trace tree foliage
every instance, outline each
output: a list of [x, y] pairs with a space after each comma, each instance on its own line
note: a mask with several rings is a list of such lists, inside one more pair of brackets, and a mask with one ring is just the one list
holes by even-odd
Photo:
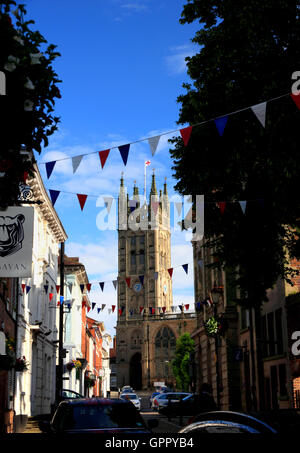
[[192, 340], [189, 333], [185, 333], [178, 338], [176, 342], [176, 353], [175, 358], [172, 362], [173, 373], [175, 377], [176, 381], [176, 385], [179, 389], [187, 391], [189, 390], [189, 386], [191, 379], [189, 372], [190, 354], [194, 352], [194, 340]]
[[54, 115], [55, 97], [60, 99], [61, 95], [57, 85], [60, 81], [52, 66], [54, 60], [59, 55], [54, 44], [48, 45], [46, 39], [37, 31], [32, 31], [30, 27], [34, 20], [25, 20], [26, 12], [24, 5], [17, 5], [13, 0], [2, 0], [0, 4], [0, 71], [5, 75], [6, 83], [6, 95], [0, 96], [2, 114], [1, 129], [0, 170], [2, 176], [0, 180], [0, 205], [4, 207], [17, 200], [19, 182], [23, 180], [24, 171], [32, 175], [33, 167], [33, 162], [20, 153], [21, 147], [40, 153], [42, 144], [48, 146], [48, 138], [57, 128], [59, 118]]
[[[293, 0], [240, 1], [226, 0], [189, 0], [183, 9], [180, 21], [183, 25], [199, 20], [200, 28], [192, 40], [199, 45], [199, 53], [186, 59], [188, 71], [192, 83], [182, 85], [187, 92], [178, 97], [177, 102], [181, 104], [178, 124], [195, 124], [207, 122], [201, 126], [194, 127], [188, 145], [184, 146], [182, 140], [176, 137], [171, 140], [173, 147], [170, 152], [174, 162], [174, 176], [178, 181], [175, 189], [184, 194], [205, 194], [205, 246], [214, 248], [216, 257], [215, 266], [238, 270], [235, 276], [235, 285], [242, 289], [243, 299], [238, 302], [257, 307], [266, 298], [266, 291], [281, 277], [289, 281], [294, 272], [289, 265], [289, 256], [300, 257], [300, 250], [298, 238], [300, 213], [299, 197], [300, 139], [298, 132], [300, 121], [300, 112], [290, 96], [293, 72], [300, 70], [300, 2]], [[252, 111], [245, 108], [279, 97], [267, 103], [266, 126], [262, 126]], [[213, 119], [243, 109], [247, 109], [229, 117], [222, 137], [218, 132]], [[245, 215], [236, 201], [248, 201]], [[223, 215], [216, 203], [226, 201], [226, 207]]]

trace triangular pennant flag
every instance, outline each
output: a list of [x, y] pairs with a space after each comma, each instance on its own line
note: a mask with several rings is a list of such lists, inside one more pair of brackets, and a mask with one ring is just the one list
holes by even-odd
[[92, 309], [93, 311], [96, 305], [96, 303], [92, 303]]
[[179, 305], [180, 310], [183, 311], [183, 305]]
[[97, 308], [98, 315], [100, 313], [101, 309], [102, 308]]
[[182, 266], [185, 271], [187, 275], [188, 273], [188, 264], [184, 264], [183, 266], [182, 264]]
[[110, 151], [110, 149], [105, 150], [101, 151], [100, 150], [99, 155], [102, 169], [103, 169], [108, 156]]
[[223, 215], [226, 207], [226, 202], [218, 202], [217, 204], [219, 208], [222, 215]]
[[108, 314], [111, 314], [112, 310], [113, 309], [108, 309]]
[[102, 308], [101, 306], [102, 310], [103, 311], [106, 305], [107, 304], [102, 304]]
[[87, 195], [81, 194], [77, 194], [78, 199], [80, 204], [81, 210], [83, 210], [87, 197]]
[[123, 314], [122, 313], [122, 312], [121, 308], [118, 309], [119, 315]]
[[200, 310], [201, 308], [201, 303], [199, 302], [197, 302], [196, 307], [197, 310]]
[[253, 111], [257, 118], [259, 120], [263, 127], [265, 127], [266, 112], [266, 108], [267, 102], [262, 102], [251, 107], [252, 112]]
[[140, 315], [144, 309], [144, 307], [139, 307], [140, 311]]
[[60, 287], [60, 285], [56, 285], [56, 292], [59, 293]]
[[60, 301], [58, 301], [57, 304], [57, 306], [60, 306]]
[[49, 190], [50, 196], [53, 207], [54, 206], [57, 199], [60, 193], [61, 192], [56, 190], [50, 189]]
[[164, 314], [166, 310], [166, 309], [165, 305], [163, 308], [162, 306], [162, 310]]
[[168, 268], [170, 269], [167, 269], [170, 276], [171, 278], [173, 273], [173, 268]]
[[154, 279], [157, 280], [158, 278], [158, 272], [154, 272]]
[[185, 307], [187, 311], [189, 308], [189, 304], [186, 304]]
[[82, 307], [83, 309], [86, 305], [86, 302], [83, 298], [82, 303]]
[[155, 136], [148, 139], [148, 143], [149, 143], [152, 155], [153, 157], [155, 153], [158, 145], [158, 143], [160, 139], [160, 135], [156, 136]]
[[117, 286], [117, 280], [113, 280], [112, 282], [114, 286], [115, 290]]
[[152, 307], [149, 307], [149, 314], [152, 314]]
[[24, 292], [26, 285], [27, 284], [23, 284], [21, 285], [22, 287], [22, 291], [24, 294]]
[[111, 208], [113, 200], [113, 197], [103, 197], [104, 202], [108, 212], [109, 215]]
[[90, 292], [92, 284], [90, 283], [86, 284], [86, 285], [88, 292]]
[[155, 314], [155, 308], [153, 306], [152, 310], [152, 314]]
[[28, 294], [31, 288], [30, 286], [26, 286], [26, 294]]
[[70, 293], [72, 293], [73, 283], [69, 283], [68, 286]]
[[68, 309], [71, 309], [71, 304], [69, 302], [67, 305]]
[[144, 284], [144, 275], [139, 276], [139, 279], [142, 285]]
[[244, 214], [245, 214], [246, 207], [247, 201], [239, 201], [239, 203]]
[[198, 267], [199, 265], [202, 269], [203, 264], [203, 260], [201, 259], [199, 260], [198, 261]]
[[291, 96], [296, 105], [297, 105], [298, 109], [300, 109], [300, 94], [296, 95], [292, 93], [291, 92]]
[[44, 285], [44, 288], [46, 295], [48, 292], [49, 285]]
[[137, 201], [135, 200], [129, 200], [130, 213], [131, 212], [133, 212], [135, 210], [137, 205]]
[[126, 282], [129, 289], [130, 287], [131, 278], [129, 277], [130, 278], [126, 278]]
[[56, 161], [51, 161], [53, 162], [47, 162], [46, 164], [46, 168], [47, 178], [49, 179], [56, 163]]
[[112, 305], [112, 311], [113, 313], [116, 307], [115, 305]]
[[125, 309], [125, 306], [123, 306], [121, 307], [122, 313], [123, 313]]
[[188, 142], [189, 141], [193, 126], [190, 126], [182, 129], [180, 129], [180, 133], [184, 142], [184, 145], [187, 146]]
[[49, 293], [49, 301], [51, 302], [52, 299], [54, 294], [53, 293]]
[[64, 300], [64, 296], [60, 296], [60, 303], [62, 304]]
[[99, 282], [99, 284], [101, 288], [101, 289], [103, 293], [104, 287], [105, 282]]
[[87, 308], [88, 313], [91, 309], [91, 307], [89, 305]]
[[133, 316], [133, 309], [131, 309], [130, 312], [130, 316]]
[[125, 166], [126, 166], [129, 152], [130, 144], [126, 144], [119, 147], [118, 148], [120, 152], [121, 156]]
[[223, 135], [224, 131], [228, 118], [228, 116], [223, 116], [225, 117], [218, 118], [214, 120], [218, 131], [221, 136]]
[[80, 284], [80, 287], [82, 294], [84, 290], [84, 284]]
[[78, 167], [80, 164], [83, 157], [83, 155], [78, 155], [80, 156], [76, 156], [72, 157], [73, 174], [75, 174], [75, 173], [78, 168]]

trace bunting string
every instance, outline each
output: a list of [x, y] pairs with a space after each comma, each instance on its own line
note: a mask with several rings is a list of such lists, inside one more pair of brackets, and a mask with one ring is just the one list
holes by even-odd
[[57, 162], [72, 159], [73, 175], [76, 172], [84, 156], [95, 154], [99, 155], [101, 167], [103, 169], [108, 158], [111, 150], [118, 149], [123, 162], [126, 167], [130, 150], [130, 146], [138, 143], [148, 141], [152, 157], [155, 153], [161, 136], [177, 133], [179, 132], [181, 136], [185, 146], [187, 146], [193, 130], [194, 128], [205, 125], [214, 121], [217, 131], [222, 137], [229, 117], [248, 110], [251, 110], [258, 120], [262, 127], [265, 127], [266, 117], [266, 108], [269, 103], [285, 97], [289, 95], [300, 110], [300, 95], [297, 96], [292, 93], [287, 93], [254, 105], [245, 107], [229, 113], [185, 127], [165, 132], [155, 136], [139, 139], [127, 144], [112, 147], [108, 149], [86, 153], [79, 155], [57, 159], [53, 161], [43, 162], [39, 162], [39, 165], [45, 165], [47, 177], [49, 179]]

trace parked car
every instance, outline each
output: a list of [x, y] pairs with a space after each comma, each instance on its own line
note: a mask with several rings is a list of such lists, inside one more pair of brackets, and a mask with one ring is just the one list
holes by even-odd
[[216, 403], [212, 400], [203, 399], [202, 395], [195, 394], [191, 394], [178, 401], [169, 401], [168, 405], [160, 409], [160, 413], [167, 416], [171, 417], [183, 415], [187, 416], [191, 416], [196, 415], [202, 412], [207, 412], [211, 410], [216, 410], [217, 408]]
[[160, 394], [160, 392], [153, 392], [150, 397], [149, 400], [150, 409], [152, 406], [152, 405], [154, 397]]
[[243, 413], [227, 411], [213, 411], [211, 412], [203, 413], [196, 416], [190, 424], [179, 430], [179, 433], [186, 434], [197, 432], [197, 434], [216, 433], [237, 433], [260, 434], [266, 434], [277, 433], [276, 430], [263, 421]]
[[140, 398], [134, 393], [124, 393], [119, 397], [124, 400], [129, 400], [134, 404], [136, 408], [140, 411], [141, 407], [141, 398]]
[[155, 410], [160, 411], [161, 408], [166, 406], [169, 404], [169, 400], [171, 402], [175, 402], [189, 395], [189, 393], [179, 392], [174, 392], [170, 393], [162, 393], [154, 397], [152, 405], [152, 409]]
[[62, 401], [55, 412], [51, 421], [39, 421], [39, 427], [42, 432], [47, 433], [101, 433], [105, 432], [118, 433], [151, 433], [151, 429], [158, 426], [158, 420], [148, 420], [147, 426], [139, 412], [130, 401], [118, 399], [97, 398], [71, 399]]
[[62, 392], [62, 400], [70, 399], [74, 399], [85, 398], [84, 396], [79, 393], [72, 390], [67, 389], [63, 389]]
[[127, 393], [134, 393], [134, 391], [131, 387], [127, 387], [126, 385], [126, 387], [122, 389], [121, 394], [121, 395]]
[[123, 386], [121, 390], [121, 394], [125, 389], [133, 390], [131, 386], [125, 385], [127, 386]]

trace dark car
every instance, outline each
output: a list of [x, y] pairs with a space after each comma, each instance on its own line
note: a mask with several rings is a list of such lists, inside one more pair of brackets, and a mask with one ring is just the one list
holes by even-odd
[[237, 412], [225, 411], [213, 411], [197, 415], [191, 423], [180, 430], [179, 433], [185, 434], [192, 433], [202, 434], [211, 433], [237, 433], [260, 434], [277, 434], [276, 430], [265, 422], [247, 414]]
[[40, 430], [45, 433], [100, 433], [104, 432], [121, 433], [151, 433], [151, 429], [158, 425], [157, 420], [149, 420], [147, 427], [139, 412], [131, 402], [119, 399], [89, 398], [80, 399], [66, 400], [60, 403], [51, 421], [40, 421], [39, 426]]
[[208, 399], [204, 398], [205, 395], [191, 394], [178, 401], [174, 401], [170, 400], [168, 404], [160, 409], [160, 413], [169, 417], [173, 416], [174, 417], [182, 415], [187, 416], [192, 416], [197, 414], [201, 412], [206, 412], [212, 410], [216, 410], [217, 407], [213, 400]]

